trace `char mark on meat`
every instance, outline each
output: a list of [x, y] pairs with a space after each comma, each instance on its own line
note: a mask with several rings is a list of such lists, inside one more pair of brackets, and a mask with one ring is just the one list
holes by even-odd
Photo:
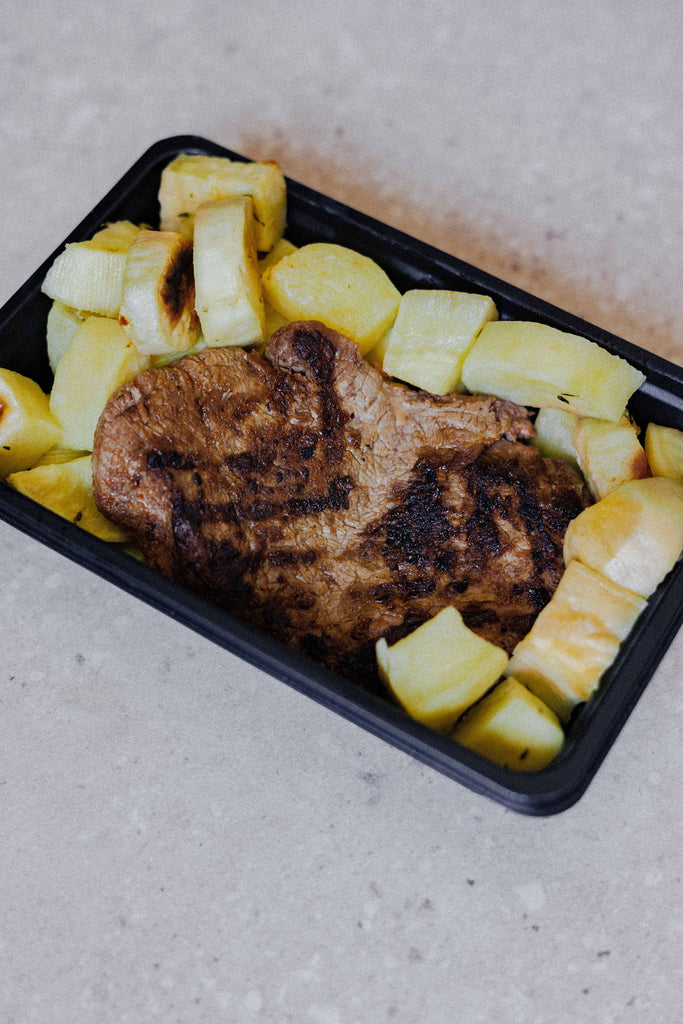
[[563, 569], [562, 542], [568, 522], [590, 501], [581, 479], [566, 463], [547, 460], [526, 443], [534, 431], [526, 409], [489, 396], [434, 396], [396, 383], [361, 359], [354, 343], [316, 322], [291, 324], [273, 335], [263, 354], [234, 348], [212, 349], [144, 373], [113, 396], [100, 419], [93, 454], [94, 495], [102, 512], [132, 533], [150, 564], [304, 653], [353, 678], [376, 685], [374, 643], [382, 635], [392, 644], [448, 604], [458, 607], [469, 627], [510, 652], [555, 590]]

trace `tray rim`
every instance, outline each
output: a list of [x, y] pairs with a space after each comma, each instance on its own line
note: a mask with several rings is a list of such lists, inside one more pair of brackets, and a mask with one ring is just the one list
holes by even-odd
[[[0, 485], [0, 519], [201, 635], [456, 782], [512, 810], [531, 816], [546, 816], [567, 810], [580, 799], [602, 764], [683, 621], [683, 600], [671, 601], [672, 587], [683, 585], [683, 564], [679, 564], [651, 599], [608, 673], [599, 695], [581, 709], [585, 731], [549, 767], [538, 773], [522, 773], [498, 767], [404, 715], [399, 709], [303, 656], [297, 655], [265, 633], [248, 626], [216, 606], [25, 497], [2, 481]], [[674, 364], [432, 246], [287, 177], [289, 205], [305, 210], [310, 218], [323, 212], [385, 248], [389, 241], [392, 255], [446, 274], [466, 277], [473, 287], [513, 305], [522, 305], [534, 318], [583, 335], [632, 362], [648, 375], [640, 397], [647, 403], [668, 400], [683, 415], [683, 369]], [[0, 353], [5, 328], [24, 308], [35, 301], [47, 269], [67, 243], [89, 237], [156, 166], [182, 152], [208, 153], [240, 160], [249, 159], [199, 135], [176, 135], [158, 140], [142, 154], [0, 309]], [[648, 628], [659, 615], [655, 643], [647, 641]], [[636, 664], [636, 652], [644, 646], [649, 651], [645, 664]], [[627, 683], [621, 687], [613, 685], [627, 673]]]

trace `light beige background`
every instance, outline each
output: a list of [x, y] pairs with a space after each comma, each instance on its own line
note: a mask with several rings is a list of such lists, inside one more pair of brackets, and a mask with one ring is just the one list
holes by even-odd
[[[197, 1024], [452, 1024], [675, 1024], [682, 984], [683, 638], [674, 644], [585, 797], [567, 813], [543, 821], [519, 817], [437, 775], [0, 523], [0, 726], [0, 1019], [8, 1024]], [[159, 138], [184, 132], [203, 135], [251, 157], [276, 158], [288, 175], [447, 250], [648, 349], [683, 363], [680, 6], [666, 2], [446, 2], [319, 5], [301, 2], [39, 3], [8, 3], [0, 43], [0, 185], [5, 200], [0, 255], [0, 300], [4, 301], [143, 151]]]

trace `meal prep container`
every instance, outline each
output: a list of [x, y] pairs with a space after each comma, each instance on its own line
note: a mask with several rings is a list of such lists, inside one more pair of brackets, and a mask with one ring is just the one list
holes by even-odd
[[[500, 768], [405, 716], [398, 708], [278, 643], [273, 638], [240, 622], [203, 598], [170, 581], [117, 548], [90, 535], [0, 482], [0, 516], [8, 523], [253, 664], [461, 784], [516, 811], [534, 815], [550, 815], [570, 807], [581, 796], [598, 769], [683, 621], [683, 565], [681, 561], [652, 597], [607, 674], [596, 697], [579, 709], [569, 726], [564, 750], [548, 768], [536, 773], [522, 773]], [[319, 240], [341, 244], [362, 252], [382, 266], [401, 292], [411, 288], [441, 288], [482, 293], [494, 298], [501, 318], [537, 321], [584, 336], [626, 359], [648, 376], [630, 404], [630, 411], [642, 427], [650, 420], [683, 429], [683, 369], [599, 329], [461, 261], [293, 181], [288, 181], [288, 238], [296, 244]], [[158, 226], [157, 195], [162, 168], [179, 153], [191, 152], [246, 159], [195, 135], [163, 139], [148, 150], [64, 241], [87, 240], [104, 222], [123, 218]], [[0, 365], [34, 378], [47, 392], [52, 380], [46, 352], [46, 319], [51, 303], [39, 288], [61, 245], [0, 310]]]

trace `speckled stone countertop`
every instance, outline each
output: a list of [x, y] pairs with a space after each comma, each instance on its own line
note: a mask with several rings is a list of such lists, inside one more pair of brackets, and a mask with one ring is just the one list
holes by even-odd
[[[0, 668], [0, 1020], [5, 1024], [247, 1024], [453, 1024], [676, 1024], [683, 985], [683, 699], [683, 635], [678, 635], [585, 796], [571, 810], [546, 819], [525, 818], [465, 790], [6, 525], [1, 523]], [[317, 5], [298, 2], [49, 3], [10, 4], [0, 41], [0, 184], [5, 195], [0, 295], [4, 302], [153, 141], [181, 133], [200, 134], [248, 156], [276, 158], [289, 176], [407, 231], [647, 349], [683, 363], [680, 7], [668, 2], [447, 2]]]

